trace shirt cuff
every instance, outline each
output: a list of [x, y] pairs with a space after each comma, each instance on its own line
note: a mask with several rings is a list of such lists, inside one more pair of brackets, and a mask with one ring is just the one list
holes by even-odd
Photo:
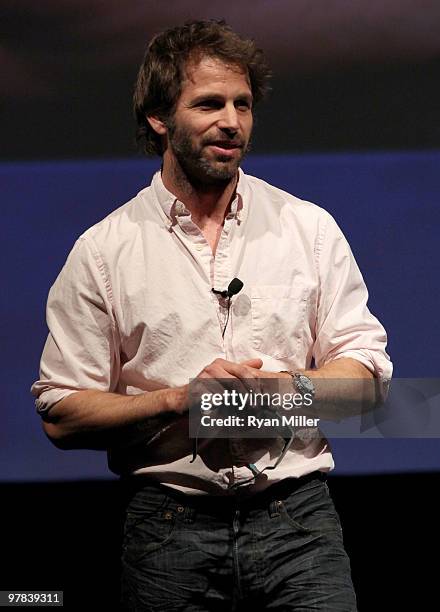
[[70, 395], [77, 392], [76, 390], [62, 389], [48, 389], [50, 390], [43, 391], [35, 401], [35, 405], [38, 413], [41, 414], [47, 414], [52, 407], [58, 402]]

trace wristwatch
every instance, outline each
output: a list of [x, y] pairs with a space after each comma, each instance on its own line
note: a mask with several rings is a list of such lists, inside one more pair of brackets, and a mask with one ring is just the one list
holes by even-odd
[[288, 373], [292, 378], [292, 382], [295, 390], [303, 396], [307, 393], [313, 399], [315, 396], [316, 391], [315, 386], [312, 380], [306, 375], [302, 373], [298, 372], [282, 371], [284, 373]]

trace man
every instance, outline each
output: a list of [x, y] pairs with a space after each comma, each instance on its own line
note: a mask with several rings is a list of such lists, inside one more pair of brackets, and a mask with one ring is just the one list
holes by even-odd
[[[110, 468], [125, 478], [130, 494], [123, 544], [123, 601], [128, 610], [223, 610], [253, 604], [256, 609], [356, 610], [356, 604], [338, 516], [328, 493], [324, 475], [334, 466], [328, 442], [322, 437], [294, 438], [289, 447], [281, 440], [202, 439], [196, 453], [188, 433], [188, 383], [191, 378], [248, 383], [275, 378], [304, 396], [307, 391], [322, 397], [318, 382], [323, 379], [369, 381], [380, 390], [391, 374], [384, 329], [366, 308], [367, 291], [347, 243], [330, 214], [242, 172], [239, 165], [250, 143], [254, 105], [266, 93], [269, 74], [260, 51], [221, 22], [201, 21], [165, 31], [152, 39], [140, 70], [134, 95], [139, 137], [146, 151], [162, 155], [162, 167], [147, 189], [80, 236], [50, 293], [47, 314], [50, 333], [42, 356], [40, 380], [32, 386], [48, 437], [60, 448], [107, 448]], [[234, 276], [244, 282], [243, 289], [231, 297], [227, 289]]]

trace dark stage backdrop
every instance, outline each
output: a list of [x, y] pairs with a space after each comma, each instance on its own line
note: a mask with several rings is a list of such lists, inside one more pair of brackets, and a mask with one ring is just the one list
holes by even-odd
[[[0, 481], [18, 481], [105, 478], [109, 476], [104, 453], [81, 451], [62, 452], [52, 447], [42, 432], [39, 419], [35, 413], [29, 387], [37, 375], [38, 362], [47, 331], [43, 322], [47, 293], [75, 240], [81, 232], [130, 198], [148, 183], [158, 164], [157, 160], [134, 160], [4, 163], [0, 165], [2, 204], [1, 242], [2, 258], [1, 310], [2, 334], [2, 418], [0, 454]], [[440, 225], [440, 152], [392, 152], [386, 153], [250, 156], [244, 166], [245, 170], [301, 197], [315, 202], [333, 214], [348, 238], [370, 291], [370, 308], [383, 322], [389, 334], [389, 350], [395, 365], [395, 375], [401, 377], [438, 377], [440, 358], [438, 314], [440, 293], [439, 284], [438, 229]], [[333, 440], [338, 474], [433, 470], [440, 470], [440, 448], [437, 440]]]
[[0, 47], [0, 96], [2, 100], [0, 159], [7, 160], [101, 157], [126, 157], [134, 155], [131, 98], [133, 83], [147, 43], [153, 34], [191, 19], [224, 18], [239, 33], [255, 39], [265, 52], [273, 71], [273, 94], [258, 110], [258, 124], [254, 140], [254, 153], [262, 154], [278, 152], [413, 149], [440, 148], [439, 93], [440, 71], [440, 2], [436, 0], [238, 0], [211, 2], [196, 0], [48, 0], [1, 0], [2, 33]]

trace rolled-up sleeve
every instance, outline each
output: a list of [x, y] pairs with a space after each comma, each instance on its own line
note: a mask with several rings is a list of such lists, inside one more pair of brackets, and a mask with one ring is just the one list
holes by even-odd
[[364, 365], [378, 378], [381, 397], [385, 399], [392, 374], [392, 364], [386, 351], [387, 337], [385, 330], [376, 317], [372, 315], [367, 306], [368, 292], [360, 271], [346, 239], [333, 218], [329, 215], [322, 233], [319, 237], [316, 249], [316, 257], [319, 281], [318, 311], [316, 325], [316, 339], [314, 349], [314, 360], [318, 368], [335, 359], [342, 358], [354, 358]]
[[41, 358], [39, 379], [32, 385], [31, 392], [36, 398], [36, 407], [39, 412], [46, 412], [57, 402], [70, 394], [80, 390], [93, 389], [108, 391], [114, 390], [117, 385], [119, 366], [119, 353], [117, 332], [113, 313], [111, 288], [101, 256], [92, 240], [83, 236], [75, 244], [64, 266], [49, 293], [46, 313], [49, 332]]

